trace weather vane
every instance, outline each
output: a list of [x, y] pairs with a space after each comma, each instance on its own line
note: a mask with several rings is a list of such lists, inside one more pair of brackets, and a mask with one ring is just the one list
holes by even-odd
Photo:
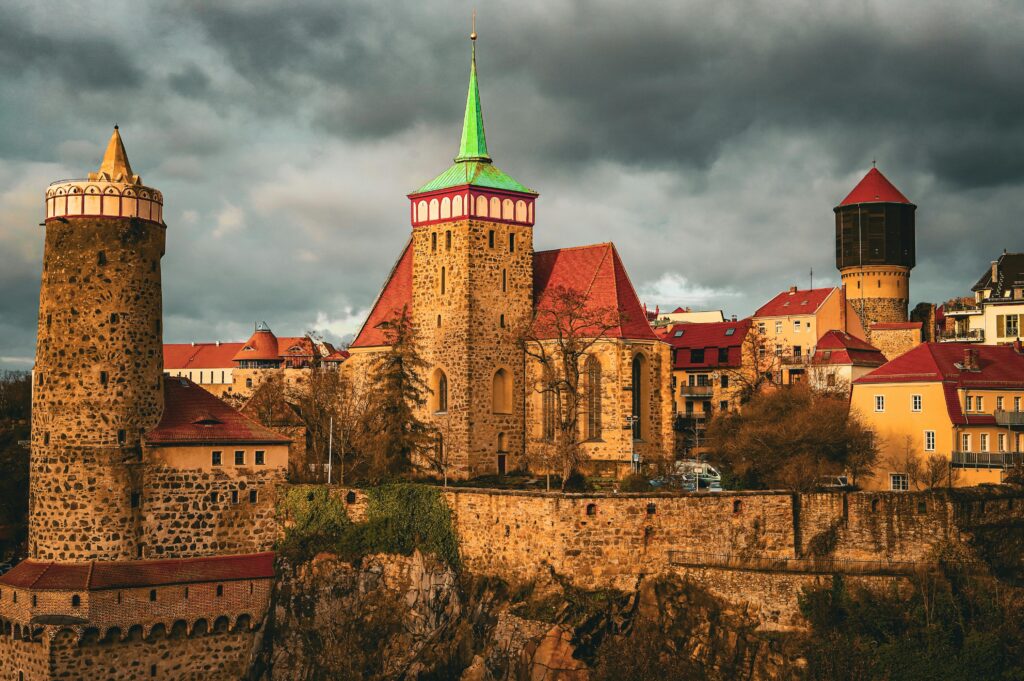
[[476, 20], [476, 12], [475, 7], [472, 11], [472, 25], [470, 37], [474, 42], [477, 38], [477, 35], [475, 26]]

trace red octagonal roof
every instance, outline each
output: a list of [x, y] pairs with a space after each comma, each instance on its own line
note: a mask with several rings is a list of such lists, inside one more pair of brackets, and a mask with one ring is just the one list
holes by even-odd
[[839, 205], [843, 206], [864, 203], [893, 203], [912, 204], [877, 168], [872, 168]]

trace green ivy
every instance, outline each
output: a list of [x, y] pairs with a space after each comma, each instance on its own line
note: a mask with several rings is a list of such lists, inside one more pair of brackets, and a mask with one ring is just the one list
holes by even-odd
[[429, 486], [406, 483], [396, 483], [368, 489], [367, 521], [355, 524], [349, 519], [344, 503], [331, 496], [326, 488], [309, 486], [292, 488], [280, 505], [279, 511], [289, 522], [277, 551], [294, 562], [303, 562], [322, 552], [332, 552], [349, 561], [356, 561], [364, 556], [376, 553], [409, 555], [416, 549], [432, 554], [455, 568], [459, 565], [458, 544], [449, 509], [439, 489]]

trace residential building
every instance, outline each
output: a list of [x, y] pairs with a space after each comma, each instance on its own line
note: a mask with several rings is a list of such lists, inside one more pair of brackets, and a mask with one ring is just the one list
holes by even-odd
[[[668, 323], [710, 323], [727, 321], [725, 316], [722, 310], [692, 310], [688, 308], [678, 307], [671, 312], [657, 314], [657, 321], [659, 324]], [[735, 315], [732, 320], [735, 321]]]
[[862, 339], [866, 336], [858, 314], [846, 299], [844, 288], [834, 287], [803, 290], [793, 286], [777, 295], [756, 311], [752, 318], [752, 330], [756, 335], [758, 371], [772, 371], [774, 384], [786, 385], [804, 381], [810, 361], [814, 355], [817, 339], [827, 331], [837, 330]]
[[164, 373], [171, 376], [185, 377], [217, 396], [248, 397], [264, 377], [281, 370], [289, 381], [297, 380], [313, 367], [322, 365], [335, 368], [348, 357], [348, 352], [335, 349], [332, 344], [307, 335], [296, 337], [277, 337], [265, 322], [259, 322], [250, 338], [244, 342], [224, 342], [163, 344]]
[[811, 360], [809, 377], [811, 385], [817, 389], [826, 391], [839, 390], [851, 391], [854, 381], [886, 363], [886, 359], [880, 350], [865, 341], [850, 334], [835, 330], [825, 332], [818, 340]]
[[702, 323], [677, 323], [657, 328], [658, 335], [672, 347], [673, 394], [672, 405], [677, 433], [677, 454], [690, 455], [702, 448], [707, 423], [717, 413], [738, 408], [745, 381], [742, 373], [744, 369], [743, 352], [751, 326], [751, 319], [737, 321]]
[[981, 343], [992, 345], [1011, 343], [1024, 338], [1020, 325], [1024, 319], [1024, 253], [1008, 253], [1004, 251], [984, 272], [972, 289], [975, 297], [955, 299], [944, 304], [945, 329], [942, 337], [943, 341]]
[[350, 350], [353, 356], [342, 366], [357, 384], [367, 377], [374, 358], [389, 347], [386, 323], [404, 315], [412, 322], [415, 341], [428, 368], [422, 377], [432, 393], [419, 415], [439, 433], [435, 456], [452, 478], [500, 473], [530, 465], [535, 471], [546, 466], [557, 438], [556, 402], [547, 377], [552, 367], [524, 352], [523, 333], [535, 339], [548, 352], [557, 352], [558, 334], [549, 323], [565, 294], [585, 297], [584, 315], [610, 316], [615, 320], [597, 331], [581, 371], [586, 395], [577, 430], [588, 468], [598, 473], [619, 475], [628, 471], [633, 454], [647, 461], [671, 455], [674, 438], [671, 410], [671, 359], [669, 346], [655, 335], [612, 243], [537, 252], [532, 248], [537, 194], [494, 165], [487, 146], [478, 86], [475, 34], [460, 151], [448, 169], [409, 195], [412, 234]]
[[925, 343], [854, 381], [850, 407], [877, 433], [880, 459], [873, 478], [860, 482], [870, 489], [913, 489], [929, 485], [926, 470], [931, 462], [933, 483], [936, 472], [951, 471], [954, 485], [961, 486], [1001, 482], [1007, 468], [1020, 463], [1024, 446], [1024, 414], [1021, 409], [1024, 398], [1024, 357], [1019, 344], [998, 346]]

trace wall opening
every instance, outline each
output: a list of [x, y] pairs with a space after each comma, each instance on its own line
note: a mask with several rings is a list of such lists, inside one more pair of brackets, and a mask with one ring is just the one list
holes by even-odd
[[511, 414], [513, 401], [512, 397], [512, 378], [511, 374], [508, 370], [501, 368], [496, 371], [493, 377], [492, 384], [492, 412], [498, 414]]
[[434, 413], [446, 413], [448, 410], [448, 381], [445, 372], [437, 367], [432, 374], [430, 388], [432, 392], [431, 399], [431, 406]]

